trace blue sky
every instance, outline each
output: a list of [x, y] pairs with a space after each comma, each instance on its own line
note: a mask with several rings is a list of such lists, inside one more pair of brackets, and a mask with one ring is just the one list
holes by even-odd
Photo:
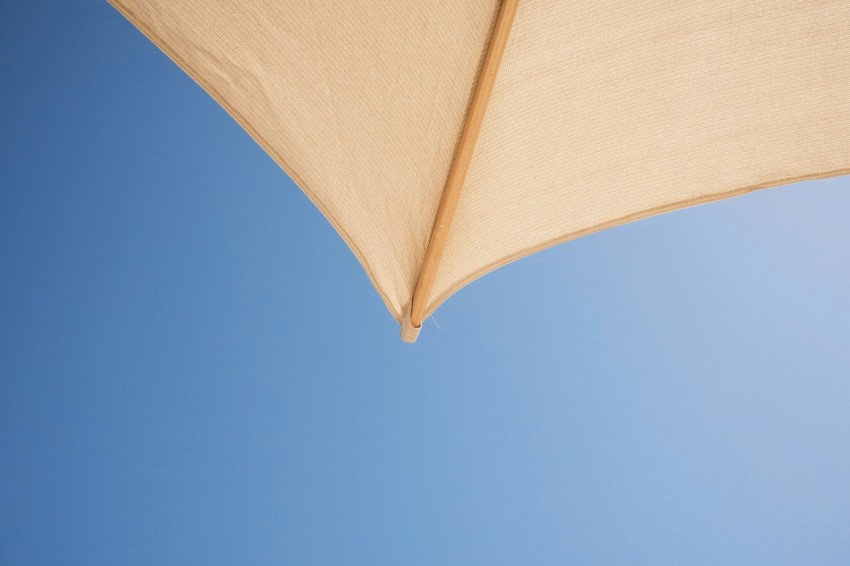
[[650, 219], [590, 236], [515, 263], [470, 285], [441, 307], [414, 347], [400, 342], [397, 327], [344, 243], [291, 181], [203, 91], [104, 2], [1, 3], [0, 8], [0, 543], [0, 564], [821, 564], [850, 564], [850, 182], [847, 177], [788, 186]]

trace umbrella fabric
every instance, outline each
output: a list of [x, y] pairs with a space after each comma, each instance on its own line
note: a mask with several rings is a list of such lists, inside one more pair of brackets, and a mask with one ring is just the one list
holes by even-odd
[[[426, 309], [427, 315], [464, 285], [499, 266], [557, 243], [648, 216], [790, 182], [850, 173], [850, 0], [705, 0], [701, 2], [520, 0]], [[442, 194], [500, 6], [497, 0], [447, 0], [382, 2], [375, 0], [112, 0], [112, 4], [211, 94], [291, 176], [350, 245], [395, 319], [405, 324]]]

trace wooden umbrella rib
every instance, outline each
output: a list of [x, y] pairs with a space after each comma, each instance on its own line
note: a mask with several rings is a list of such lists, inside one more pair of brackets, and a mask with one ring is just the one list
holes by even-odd
[[447, 241], [462, 187], [480, 131], [484, 116], [500, 65], [519, 0], [503, 0], [497, 18], [480, 74], [475, 87], [463, 128], [447, 178], [436, 215], [426, 252], [412, 298], [410, 312], [410, 322], [414, 328], [420, 327], [424, 317], [430, 295]]

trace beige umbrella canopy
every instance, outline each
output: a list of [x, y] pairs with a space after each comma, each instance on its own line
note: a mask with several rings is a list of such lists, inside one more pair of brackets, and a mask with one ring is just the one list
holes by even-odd
[[356, 254], [393, 316], [402, 324], [402, 338], [413, 342], [423, 319], [462, 286], [499, 266], [552, 245], [644, 217], [789, 182], [850, 173], [850, 0], [652, 0], [572, 2], [561, 0], [279, 0], [111, 0], [118, 9], [214, 97], [286, 171], [330, 221]]

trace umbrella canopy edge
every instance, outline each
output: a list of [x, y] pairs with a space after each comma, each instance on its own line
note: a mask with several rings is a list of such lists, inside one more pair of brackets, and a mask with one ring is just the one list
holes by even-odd
[[758, 190], [778, 187], [806, 181], [818, 180], [842, 176], [850, 176], [850, 167], [795, 176], [765, 182], [734, 189], [724, 192], [711, 194], [651, 208], [585, 229], [567, 234], [522, 250], [491, 263], [472, 273], [435, 297], [429, 304], [425, 312], [426, 318], [432, 314], [449, 298], [468, 284], [504, 266], [544, 250], [591, 234], [678, 210], [715, 202], [745, 195]]
[[126, 5], [120, 0], [107, 0], [107, 2], [123, 16], [194, 81], [227, 112], [294, 182], [334, 228], [355, 256], [390, 313], [398, 323], [402, 325], [404, 313], [395, 309], [388, 295], [380, 284], [364, 254], [351, 236], [319, 197], [317, 192], [313, 191], [301, 176], [297, 175], [280, 153], [276, 151], [240, 112], [212, 85], [162, 37], [152, 29]]

